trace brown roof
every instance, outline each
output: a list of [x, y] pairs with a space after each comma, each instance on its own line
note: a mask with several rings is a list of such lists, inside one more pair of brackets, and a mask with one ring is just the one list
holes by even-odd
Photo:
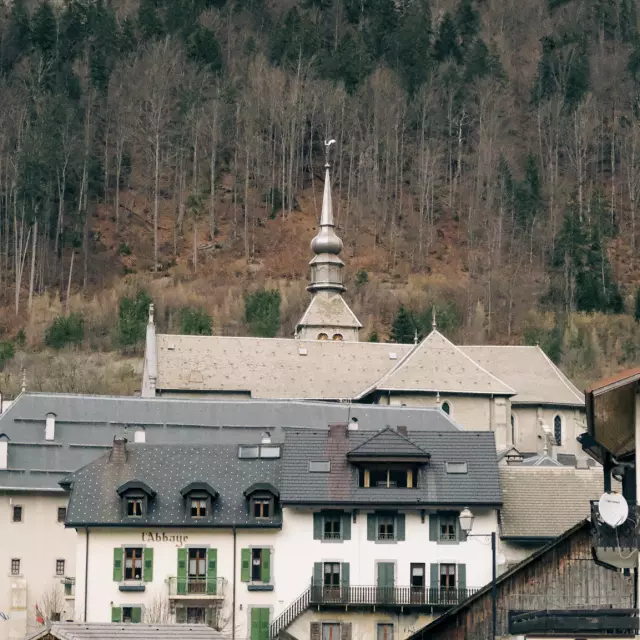
[[590, 500], [598, 499], [603, 493], [603, 473], [601, 467], [588, 469], [514, 466], [500, 468], [500, 476], [503, 501], [503, 507], [500, 515], [501, 537], [544, 538], [551, 538], [555, 537], [590, 515]]

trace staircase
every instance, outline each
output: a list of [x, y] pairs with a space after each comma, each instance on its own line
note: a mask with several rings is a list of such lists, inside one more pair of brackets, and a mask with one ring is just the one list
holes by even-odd
[[276, 619], [270, 624], [270, 640], [274, 640], [279, 637], [280, 633], [308, 609], [311, 597], [311, 588], [309, 587]]

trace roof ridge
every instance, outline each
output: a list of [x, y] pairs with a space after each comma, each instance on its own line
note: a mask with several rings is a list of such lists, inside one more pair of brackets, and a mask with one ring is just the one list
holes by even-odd
[[547, 361], [551, 365], [553, 370], [556, 375], [570, 392], [574, 394], [580, 401], [580, 402], [584, 404], [585, 400], [584, 396], [580, 397], [579, 391], [575, 385], [570, 381], [540, 347], [538, 344], [536, 347]]
[[408, 436], [405, 436], [389, 426], [380, 430], [372, 436], [349, 451], [349, 453], [357, 452], [359, 448], [360, 449], [369, 443], [382, 435], [387, 432], [389, 432], [395, 436], [393, 437], [398, 437], [422, 452], [428, 455], [428, 452], [421, 446], [412, 441]]

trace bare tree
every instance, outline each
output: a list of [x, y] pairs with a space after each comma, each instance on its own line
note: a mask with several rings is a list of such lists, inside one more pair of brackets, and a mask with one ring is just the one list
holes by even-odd
[[144, 612], [144, 622], [151, 624], [170, 624], [173, 620], [173, 615], [171, 609], [171, 605], [165, 593], [158, 590], [155, 594], [149, 605], [146, 606]]
[[59, 621], [65, 608], [66, 603], [63, 588], [60, 583], [51, 583], [36, 601], [37, 610], [43, 618], [45, 625], [55, 621]]

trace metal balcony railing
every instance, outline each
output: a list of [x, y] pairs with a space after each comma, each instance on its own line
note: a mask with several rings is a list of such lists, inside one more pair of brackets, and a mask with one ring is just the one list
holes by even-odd
[[169, 591], [170, 598], [192, 598], [196, 599], [209, 598], [223, 598], [226, 586], [227, 580], [224, 578], [190, 577], [168, 577]]
[[476, 592], [476, 588], [440, 588], [397, 586], [392, 587], [370, 586], [329, 587], [324, 586], [311, 586], [310, 603], [314, 605], [351, 605], [424, 606], [442, 606], [446, 607], [455, 606]]

